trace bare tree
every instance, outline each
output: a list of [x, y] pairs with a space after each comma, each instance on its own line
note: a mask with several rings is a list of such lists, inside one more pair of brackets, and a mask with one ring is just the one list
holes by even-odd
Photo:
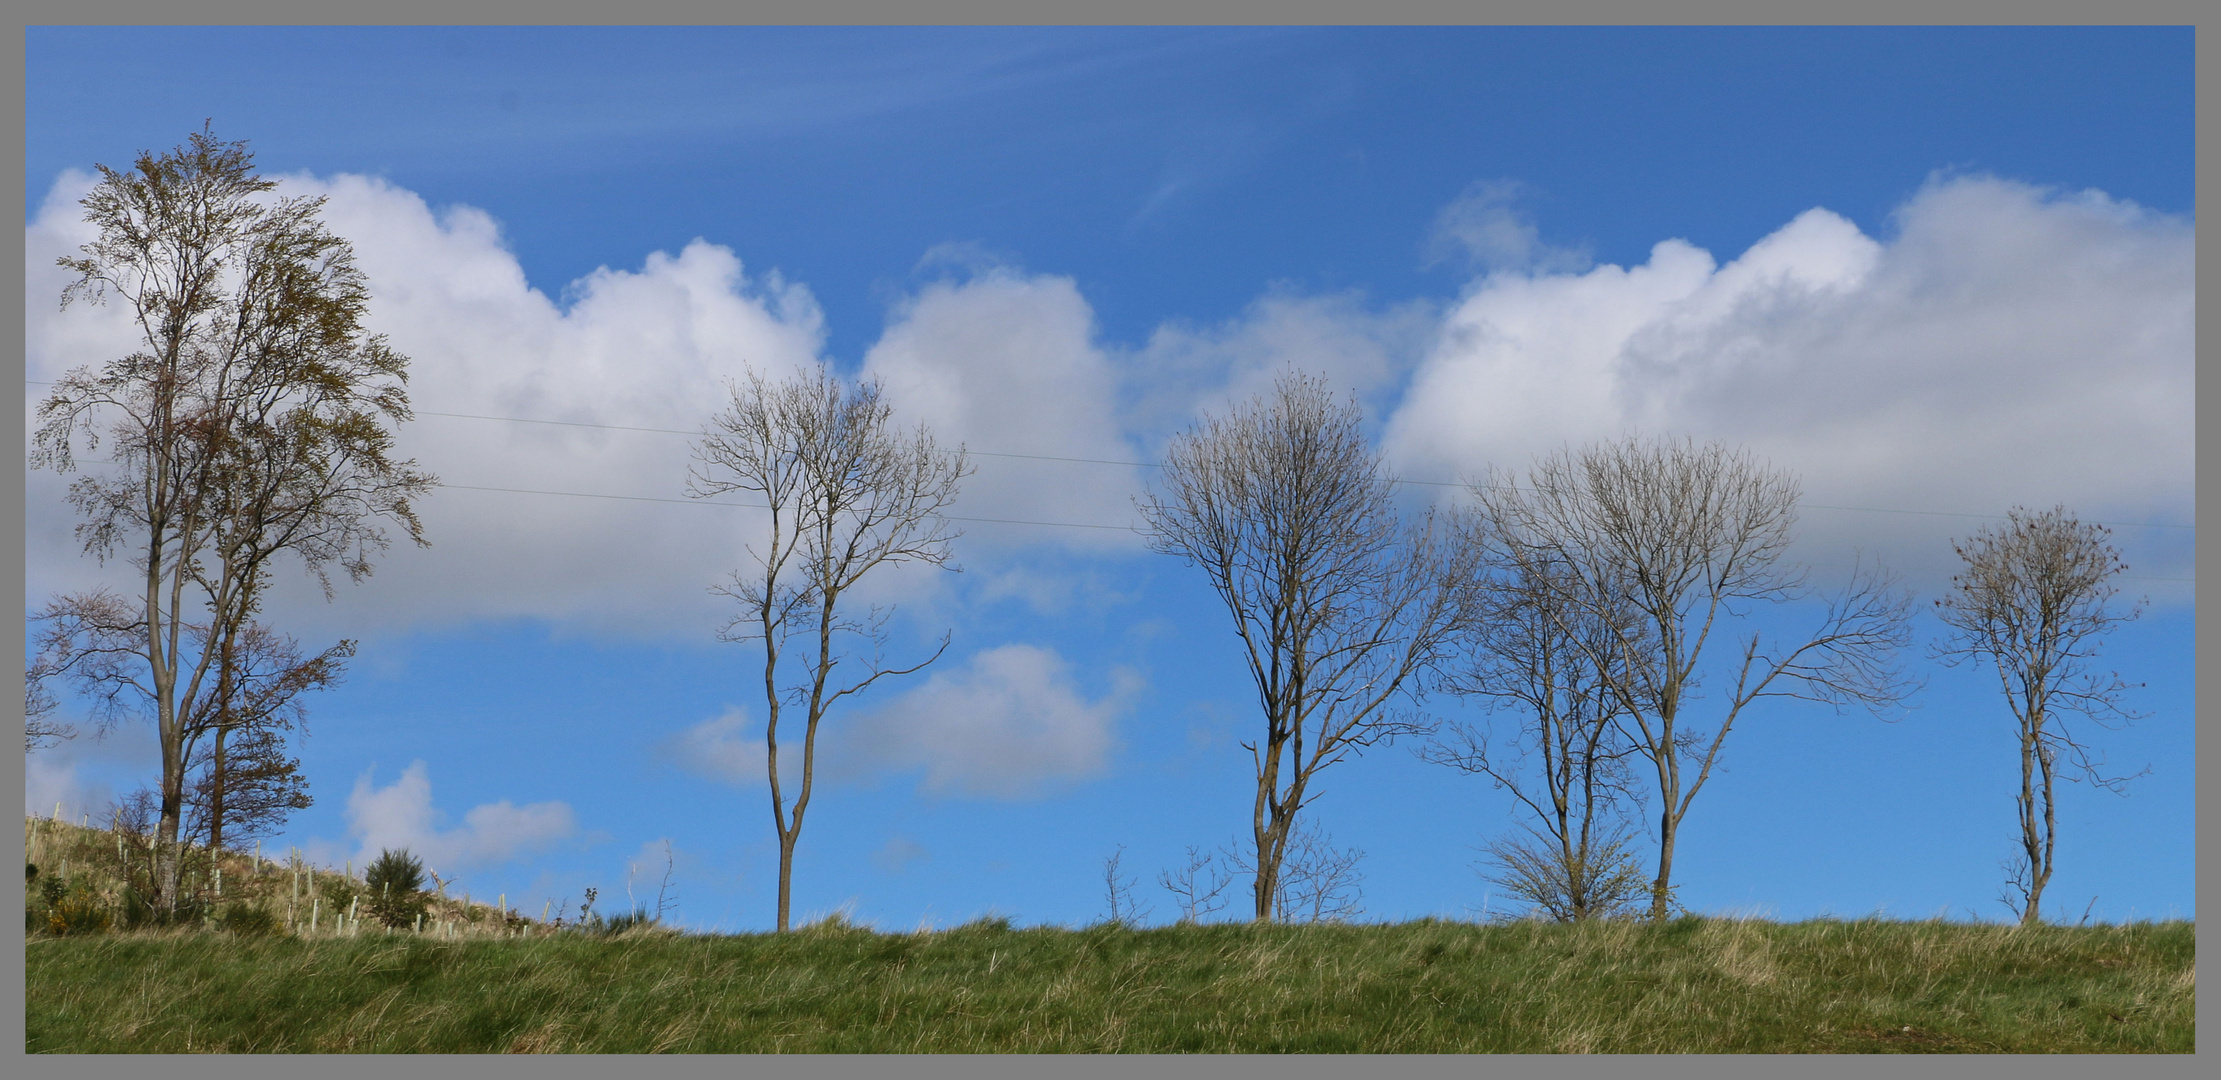
[[24, 716], [27, 753], [76, 736], [75, 725], [55, 718], [60, 703], [47, 685], [48, 680], [64, 672], [58, 660], [42, 651], [27, 662], [24, 679]]
[[2075, 715], [2106, 728], [2118, 728], [2137, 716], [2122, 707], [2122, 694], [2132, 687], [2114, 673], [2099, 674], [2090, 667], [2107, 632], [2141, 613], [2140, 602], [2121, 612], [2110, 605], [2117, 592], [2110, 580], [2126, 569], [2104, 525], [2082, 522], [2062, 506], [2036, 513], [2016, 506], [2001, 526], [1984, 529], [1953, 547], [1965, 564], [1950, 593], [1935, 602], [1939, 617], [1952, 632], [1935, 650], [1942, 662], [1987, 661], [1997, 672], [2001, 690], [2016, 721], [2022, 780], [2016, 799], [2021, 851], [2009, 865], [2009, 884], [2019, 899], [2006, 898], [2026, 925], [2039, 922], [2042, 895], [2053, 874], [2056, 836], [2054, 785], [2060, 774], [2118, 792], [2132, 776], [2106, 776], [2101, 758], [2066, 723]]
[[1179, 923], [1193, 924], [1226, 906], [1222, 894], [1232, 880], [1232, 875], [1215, 864], [1213, 855], [1190, 845], [1186, 850], [1185, 862], [1179, 869], [1159, 871], [1158, 884], [1176, 897], [1180, 909]]
[[[1313, 819], [1305, 819], [1292, 830], [1284, 850], [1271, 901], [1273, 918], [1282, 922], [1347, 921], [1363, 914], [1362, 874], [1356, 867], [1366, 854], [1361, 848], [1335, 848]], [[1254, 874], [1257, 866], [1239, 850], [1230, 848], [1220, 851], [1230, 866], [1241, 873]]]
[[1558, 921], [1571, 922], [1618, 917], [1632, 913], [1638, 901], [1650, 895], [1651, 886], [1634, 849], [1634, 830], [1627, 822], [1615, 819], [1601, 823], [1577, 845], [1566, 845], [1564, 838], [1527, 824], [1512, 833], [1493, 838], [1482, 848], [1492, 869], [1485, 877], [1509, 896]]
[[60, 264], [77, 275], [62, 300], [124, 303], [139, 329], [138, 352], [66, 374], [40, 406], [33, 464], [73, 472], [77, 445], [106, 446], [113, 471], [79, 478], [70, 490], [85, 548], [103, 561], [119, 556], [142, 576], [136, 610], [146, 697], [161, 745], [159, 893], [164, 906], [175, 905], [176, 845], [186, 787], [185, 726], [205, 693], [230, 701], [225, 645], [251, 616], [274, 556], [292, 551], [332, 595], [327, 568], [335, 562], [357, 581], [371, 573], [371, 556], [388, 546], [382, 520], [398, 523], [421, 545], [421, 529], [409, 502], [436, 482], [393, 454], [388, 422], [407, 420], [406, 359], [362, 328], [369, 292], [347, 242], [324, 229], [320, 199], [270, 199], [275, 183], [254, 174], [246, 144], [218, 142], [205, 129], [171, 152], [141, 154], [130, 173], [99, 166], [102, 181], [82, 202], [99, 238]]
[[1335, 848], [1313, 820], [1298, 829], [1287, 847], [1276, 905], [1276, 917], [1283, 921], [1346, 922], [1363, 914], [1361, 875], [1356, 867], [1366, 854], [1361, 848]]
[[[746, 550], [753, 564], [713, 590], [738, 602], [742, 609], [720, 632], [721, 641], [762, 643], [768, 775], [780, 856], [776, 929], [789, 930], [793, 856], [813, 790], [816, 740], [821, 722], [833, 705], [886, 677], [914, 673], [940, 657], [950, 641], [945, 634], [933, 652], [915, 663], [891, 667], [884, 658], [890, 609], [843, 606], [849, 592], [872, 570], [909, 561], [947, 567], [953, 533], [944, 515], [969, 470], [963, 450], [943, 452], [924, 428], [900, 433], [876, 382], [850, 386], [822, 364], [815, 372], [773, 383], [753, 373], [731, 388], [731, 405], [713, 418], [697, 449], [688, 492], [698, 498], [745, 491], [766, 499], [769, 527]], [[790, 810], [786, 801], [778, 752], [780, 727], [789, 704], [803, 711], [801, 779]], [[785, 646], [799, 636], [804, 647], [798, 663], [789, 663]]]
[[1135, 926], [1150, 916], [1151, 909], [1137, 900], [1132, 892], [1137, 879], [1122, 873], [1123, 844], [1104, 861], [1103, 873], [1109, 922], [1120, 926]]
[[1374, 743], [1425, 729], [1418, 715], [1388, 708], [1399, 694], [1414, 697], [1422, 688], [1415, 676], [1436, 662], [1459, 618], [1460, 545], [1451, 543], [1431, 513], [1407, 529], [1391, 504], [1395, 483], [1363, 435], [1355, 403], [1338, 402], [1319, 379], [1289, 374], [1263, 397], [1175, 438], [1166, 456], [1161, 490], [1139, 504], [1152, 529], [1151, 547], [1201, 567], [1232, 616], [1265, 718], [1263, 739], [1241, 744], [1252, 753], [1256, 780], [1253, 814], [1255, 919], [1272, 919], [1283, 857], [1299, 811], [1317, 796], [1312, 786], [1319, 771]]
[[1770, 644], [1760, 632], [1734, 636], [1733, 681], [1713, 711], [1710, 729], [1690, 716], [1705, 647], [1758, 603], [1778, 604], [1807, 598], [1806, 570], [1787, 561], [1800, 489], [1794, 477], [1722, 444], [1632, 438], [1541, 458], [1530, 470], [1524, 487], [1500, 473], [1472, 490], [1500, 556], [1540, 562], [1564, 571], [1541, 579], [1567, 611], [1584, 611], [1612, 631], [1597, 643], [1578, 631], [1570, 634], [1604, 675], [1638, 751], [1653, 767], [1657, 784], [1659, 860], [1651, 891], [1651, 918], [1665, 919], [1672, 906], [1672, 865], [1680, 824], [1714, 769], [1729, 732], [1748, 706], [1765, 697], [1785, 697], [1879, 710], [1900, 700], [1912, 688], [1894, 664], [1909, 635], [1910, 598], [1880, 569], [1858, 565], [1810, 634]]
[[654, 921], [659, 924], [663, 923], [670, 912], [676, 910], [679, 905], [679, 897], [674, 886], [675, 858], [671, 841], [665, 838], [663, 845], [666, 858], [666, 867], [660, 879]]
[[1513, 895], [1565, 922], [1616, 914], [1627, 902], [1640, 876], [1621, 815], [1622, 803], [1640, 800], [1626, 761], [1638, 751], [1618, 725], [1626, 710], [1612, 684], [1625, 676], [1624, 644], [1643, 644], [1643, 631], [1616, 589], [1575, 602], [1582, 587], [1572, 570], [1545, 552], [1514, 543], [1489, 543], [1487, 518], [1476, 514], [1469, 521], [1469, 543], [1493, 556], [1473, 583], [1472, 617], [1463, 636], [1468, 662], [1445, 673], [1440, 685], [1453, 694], [1477, 698], [1492, 713], [1512, 712], [1519, 718], [1510, 740], [1494, 739], [1490, 724], [1452, 721], [1419, 747], [1422, 759], [1482, 775], [1511, 794], [1533, 819], [1518, 832], [1489, 842], [1486, 849], [1499, 872], [1490, 879]]

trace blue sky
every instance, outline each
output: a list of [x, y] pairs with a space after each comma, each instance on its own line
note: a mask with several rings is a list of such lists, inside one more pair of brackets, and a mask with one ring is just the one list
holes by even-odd
[[[406, 840], [472, 892], [522, 903], [622, 893], [627, 867], [671, 841], [688, 925], [767, 928], [776, 866], [744, 648], [713, 641], [722, 610], [706, 588], [737, 563], [743, 513], [680, 501], [687, 439], [708, 414], [721, 377], [822, 359], [884, 379], [898, 408], [978, 452], [1147, 463], [1179, 428], [1299, 366], [1356, 394], [1398, 470], [1445, 482], [1630, 429], [1738, 441], [1802, 475], [1808, 502], [1798, 554], [1824, 582], [1858, 551], [1880, 555], [1930, 598], [1950, 574], [1950, 541], [2012, 505], [2063, 502], [2116, 529], [2148, 613], [2106, 644], [2146, 719], [2100, 739], [2113, 763], [2153, 769], [2124, 796], [2067, 790], [2055, 903], [2114, 919], [2192, 911], [2191, 33], [2184, 30], [352, 30], [34, 28], [27, 37], [26, 233], [30, 379], [111, 356], [125, 338], [95, 310], [56, 311], [52, 258], [85, 240], [73, 210], [92, 165], [175, 144], [208, 117], [352, 238], [378, 297], [370, 321], [415, 360], [405, 448], [451, 484], [425, 504], [431, 549], [392, 552], [373, 579], [330, 602], [291, 580], [270, 617], [303, 640], [362, 639], [346, 684], [317, 699], [301, 754], [318, 798], [286, 838], [334, 862]], [[801, 843], [795, 905], [905, 927], [999, 911], [1025, 922], [1085, 922], [1102, 914], [1101, 860], [1117, 848], [1161, 918], [1171, 910], [1154, 872], [1245, 831], [1252, 780], [1240, 741], [1258, 722], [1225, 615], [1196, 573], [1101, 525], [1128, 525], [1148, 468], [984, 456], [957, 513], [1061, 525], [965, 524], [957, 574], [898, 573], [883, 585], [902, 645], [954, 634], [941, 664], [836, 716], [823, 786]], [[1897, 722], [1782, 706], [1746, 718], [1684, 828], [1675, 876], [1696, 909], [2001, 916], [1998, 862], [2010, 853], [2014, 759], [2007, 718], [1985, 672], [1941, 669], [1913, 650], [1928, 686]], [[1472, 848], [1512, 824], [1506, 797], [1394, 746], [1330, 769], [1317, 818], [1337, 845], [1361, 847], [1369, 916], [1465, 915], [1493, 902]], [[127, 729], [31, 757], [26, 805], [90, 810], [152, 776], [151, 736]], [[76, 553], [56, 477], [29, 475], [28, 600], [111, 574]], [[1815, 615], [1792, 605], [1753, 624], [1786, 633]], [[162, 56], [198, 55], [185, 79]]]

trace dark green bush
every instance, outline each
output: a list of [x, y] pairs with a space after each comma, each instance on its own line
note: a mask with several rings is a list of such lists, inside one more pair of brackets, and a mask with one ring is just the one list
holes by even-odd
[[225, 931], [244, 936], [262, 936], [275, 933], [278, 928], [278, 920], [273, 912], [258, 904], [239, 903], [229, 906], [219, 921]]
[[388, 927], [408, 927], [425, 914], [427, 903], [422, 891], [424, 877], [422, 861], [405, 850], [385, 849], [366, 871], [363, 907], [373, 918]]
[[361, 888], [351, 879], [338, 875], [325, 875], [319, 883], [319, 891], [326, 911], [341, 914], [347, 913], [349, 907], [362, 893]]
[[120, 920], [125, 927], [155, 925], [160, 921], [158, 913], [135, 885], [125, 885], [122, 890], [122, 898]]

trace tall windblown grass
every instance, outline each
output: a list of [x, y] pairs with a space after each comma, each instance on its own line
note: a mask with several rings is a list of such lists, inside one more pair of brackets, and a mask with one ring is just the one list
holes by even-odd
[[[360, 867], [315, 865], [295, 850], [266, 858], [260, 851], [219, 850], [188, 844], [181, 854], [183, 884], [175, 910], [161, 910], [153, 901], [154, 853], [151, 839], [122, 828], [107, 829], [42, 817], [25, 818], [27, 932], [74, 936], [128, 929], [191, 928], [313, 936], [355, 936], [388, 932], [365, 912], [369, 891]], [[448, 895], [443, 887], [427, 897], [424, 918], [403, 930], [444, 938], [527, 935], [555, 930], [553, 923], [509, 909], [500, 897], [493, 903]]]
[[34, 939], [27, 951], [28, 1047], [35, 1052], [1196, 1052], [1433, 1053], [1826, 1052], [2187, 1053], [2194, 1049], [2194, 940], [2189, 922], [2071, 928], [1833, 919], [1792, 924], [1687, 917], [1663, 925], [1418, 922], [1364, 925], [1018, 928], [990, 919], [943, 931], [876, 933], [834, 917], [787, 935], [556, 934], [521, 937], [241, 937], [173, 932]]

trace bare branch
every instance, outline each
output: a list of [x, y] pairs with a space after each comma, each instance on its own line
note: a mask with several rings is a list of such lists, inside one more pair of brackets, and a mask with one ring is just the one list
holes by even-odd
[[2138, 685], [2092, 667], [2106, 633], [2141, 614], [2141, 601], [2122, 610], [2112, 605], [2117, 591], [2111, 580], [2126, 569], [2105, 525], [2083, 522], [2062, 506], [2036, 513], [2016, 506], [2002, 523], [1953, 546], [1966, 566], [1935, 608], [1950, 634], [1933, 647], [1936, 658], [1949, 665], [1978, 661], [1992, 666], [2017, 728], [2022, 780], [2017, 799], [2021, 851], [2010, 861], [2008, 885], [2021, 899], [2013, 906], [2025, 924], [2040, 921], [2042, 894], [2051, 877], [2056, 835], [2054, 789], [2059, 773], [2116, 791], [2140, 773], [2120, 777], [2103, 772], [2103, 759], [2067, 725], [2073, 715], [2114, 729], [2140, 717], [2123, 706], [2124, 694]]
[[1740, 711], [1762, 696], [1791, 697], [1882, 710], [1902, 699], [1914, 685], [1898, 674], [1894, 658], [1906, 639], [1909, 601], [1884, 572], [1861, 570], [1845, 592], [1831, 601], [1820, 628], [1790, 648], [1770, 647], [1757, 635], [1741, 641], [1735, 683], [1709, 731], [1687, 717], [1706, 645], [1752, 603], [1782, 603], [1803, 598], [1806, 571], [1785, 558], [1795, 529], [1797, 480], [1723, 444], [1632, 438], [1551, 455], [1534, 463], [1523, 485], [1498, 472], [1473, 489], [1495, 558], [1554, 570], [1535, 579], [1553, 594], [1552, 615], [1615, 699], [1617, 722], [1656, 774], [1660, 852], [1650, 915], [1662, 920], [1670, 911], [1672, 859], [1679, 823], [1711, 774]]
[[1258, 920], [1272, 918], [1282, 855], [1317, 772], [1370, 745], [1428, 729], [1424, 716], [1387, 707], [1397, 697], [1414, 698], [1424, 689], [1416, 677], [1443, 657], [1460, 615], [1463, 547], [1433, 515], [1407, 526], [1392, 509], [1394, 482], [1362, 433], [1355, 405], [1338, 401], [1318, 379], [1288, 375], [1269, 394], [1176, 438], [1167, 453], [1160, 489], [1139, 502], [1155, 550], [1200, 567], [1231, 615], [1265, 720], [1263, 739], [1245, 743], [1256, 765], [1254, 906]]
[[1136, 900], [1132, 892], [1137, 880], [1122, 873], [1123, 844], [1104, 860], [1103, 876], [1106, 892], [1107, 920], [1110, 924], [1129, 927], [1137, 926], [1150, 915], [1150, 909]]
[[1180, 907], [1179, 923], [1192, 925], [1224, 907], [1226, 901], [1220, 897], [1233, 880], [1233, 875], [1215, 864], [1213, 856], [1190, 845], [1186, 850], [1186, 860], [1180, 869], [1160, 871], [1157, 882], [1176, 898]]
[[[945, 515], [970, 467], [962, 450], [944, 454], [924, 429], [900, 433], [876, 383], [850, 385], [822, 364], [814, 372], [777, 382], [753, 373], [729, 387], [729, 406], [713, 417], [697, 445], [687, 491], [696, 498], [744, 491], [762, 497], [769, 506], [768, 529], [742, 548], [751, 563], [711, 590], [736, 601], [741, 610], [717, 632], [720, 640], [763, 644], [767, 763], [773, 815], [781, 849], [777, 927], [789, 929], [792, 859], [813, 789], [818, 726], [834, 704], [886, 678], [912, 674], [939, 659], [951, 641], [946, 635], [929, 655], [911, 664], [889, 663], [885, 657], [889, 611], [873, 608], [859, 614], [843, 605], [844, 595], [877, 568], [911, 561], [947, 567], [955, 533]], [[804, 710], [800, 786], [789, 803], [777, 753], [784, 709], [790, 705]], [[804, 647], [800, 657], [789, 657], [785, 646], [798, 640]]]

